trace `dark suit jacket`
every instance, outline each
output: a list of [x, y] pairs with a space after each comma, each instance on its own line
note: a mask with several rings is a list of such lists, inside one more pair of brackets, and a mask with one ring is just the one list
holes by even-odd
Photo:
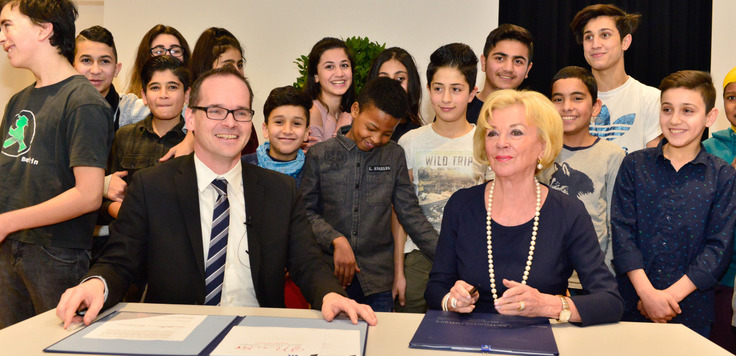
[[[110, 238], [98, 262], [91, 267], [88, 276], [100, 276], [105, 279], [110, 293], [104, 307], [109, 307], [121, 301], [131, 282], [140, 277], [149, 284], [145, 302], [183, 304], [203, 304], [205, 297], [204, 255], [201, 232], [197, 184], [193, 155], [189, 155], [140, 171], [133, 175], [117, 220], [110, 225]], [[319, 309], [324, 295], [330, 292], [345, 294], [322, 255], [314, 239], [301, 196], [295, 187], [294, 180], [288, 176], [248, 164], [243, 164], [243, 177], [247, 219], [248, 246], [253, 283], [259, 304], [264, 307], [284, 307], [284, 269], [288, 268], [291, 276], [313, 307]]]

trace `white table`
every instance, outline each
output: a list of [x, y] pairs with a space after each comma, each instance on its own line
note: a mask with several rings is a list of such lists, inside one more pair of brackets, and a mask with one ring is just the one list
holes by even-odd
[[[663, 324], [620, 322], [620, 323], [586, 327], [582, 328], [567, 324], [559, 324], [553, 323], [552, 327], [561, 356], [582, 355], [688, 355], [708, 356], [731, 355], [727, 351], [680, 324]], [[378, 313], [378, 326], [369, 327], [366, 351], [366, 356], [415, 355], [477, 355], [477, 353], [468, 353], [411, 349], [407, 346], [422, 319], [423, 314], [391, 313]], [[43, 355], [43, 349], [71, 333], [62, 328], [54, 309], [28, 320], [0, 330], [0, 355]], [[157, 304], [121, 303], [110, 310], [194, 314], [280, 316], [287, 317], [321, 318], [321, 312], [314, 310], [194, 306]]]

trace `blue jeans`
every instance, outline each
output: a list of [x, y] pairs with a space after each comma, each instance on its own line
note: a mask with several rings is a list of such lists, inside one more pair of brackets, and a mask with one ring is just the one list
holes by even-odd
[[13, 240], [5, 240], [0, 246], [0, 329], [47, 311], [56, 307], [62, 294], [66, 289], [76, 285], [87, 272], [89, 268], [90, 254], [88, 250], [51, 247], [29, 244]]
[[392, 292], [390, 291], [376, 293], [366, 296], [363, 291], [357, 278], [358, 277], [354, 277], [350, 285], [345, 289], [349, 297], [361, 304], [365, 304], [371, 306], [372, 309], [377, 312], [393, 312], [393, 303]]

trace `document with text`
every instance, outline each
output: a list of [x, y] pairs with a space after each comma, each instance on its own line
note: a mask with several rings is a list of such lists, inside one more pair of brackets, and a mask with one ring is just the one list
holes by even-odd
[[221, 356], [237, 355], [244, 356], [254, 355], [265, 356], [299, 356], [306, 355], [335, 356], [360, 355], [360, 332], [356, 330], [324, 329], [283, 327], [268, 327], [234, 326], [213, 352], [212, 355]]
[[134, 314], [119, 314], [114, 318], [101, 325], [84, 336], [85, 338], [96, 339], [144, 340], [181, 341], [185, 340], [205, 319], [207, 315], [184, 315], [178, 314], [138, 317]]

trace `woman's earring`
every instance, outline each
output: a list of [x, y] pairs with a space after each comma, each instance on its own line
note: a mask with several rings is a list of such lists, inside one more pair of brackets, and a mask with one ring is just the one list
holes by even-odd
[[537, 170], [541, 170], [540, 171], [544, 168], [542, 164], [541, 165], [541, 161], [542, 160], [538, 159], [538, 162], [536, 166]]

